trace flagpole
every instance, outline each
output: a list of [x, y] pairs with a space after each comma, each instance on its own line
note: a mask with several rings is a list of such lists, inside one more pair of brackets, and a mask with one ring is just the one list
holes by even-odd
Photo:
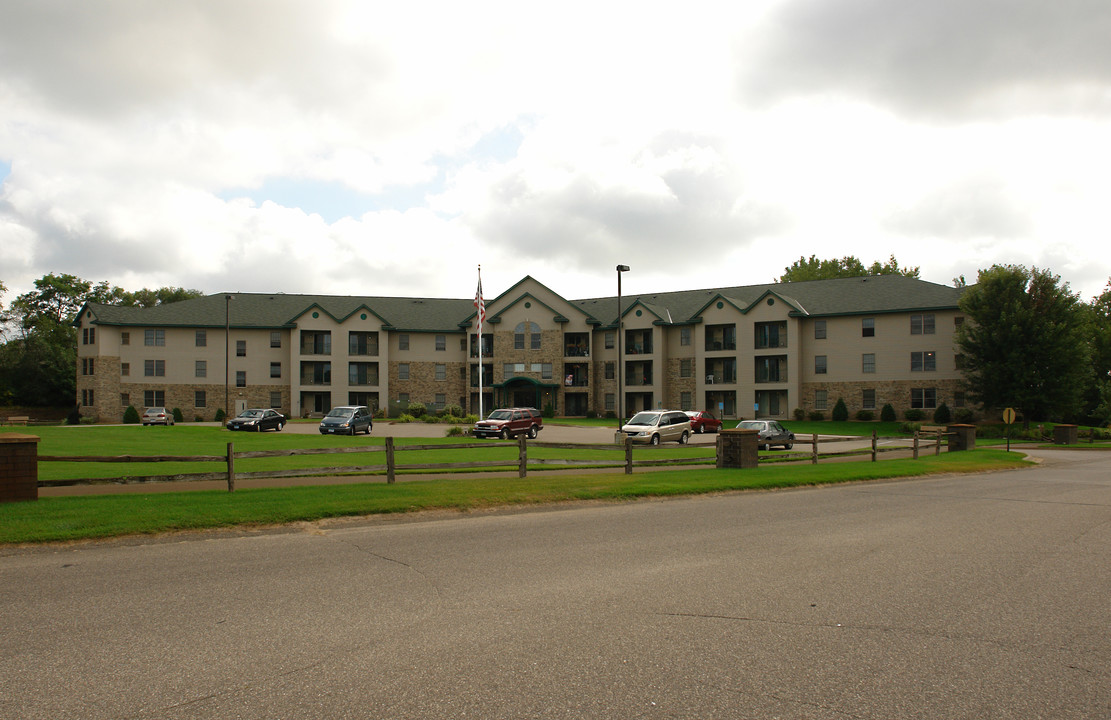
[[478, 355], [478, 405], [479, 411], [478, 415], [480, 420], [485, 419], [483, 403], [483, 356], [482, 327], [484, 316], [484, 302], [482, 298], [481, 275], [481, 264], [478, 267], [478, 288], [475, 302], [476, 308]]

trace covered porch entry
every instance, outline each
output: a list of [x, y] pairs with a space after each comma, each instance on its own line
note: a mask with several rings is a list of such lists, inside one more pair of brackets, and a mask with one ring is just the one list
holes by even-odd
[[494, 396], [494, 407], [498, 408], [517, 407], [531, 407], [541, 411], [550, 405], [553, 411], [558, 412], [558, 393], [559, 385], [555, 383], [545, 383], [532, 378], [518, 376], [509, 379], [504, 382], [493, 386]]

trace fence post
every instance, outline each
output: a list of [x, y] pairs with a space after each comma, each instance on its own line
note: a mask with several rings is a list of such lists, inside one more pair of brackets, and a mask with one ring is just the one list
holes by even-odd
[[226, 455], [227, 473], [227, 484], [229, 492], [234, 492], [235, 488], [234, 454], [233, 442], [228, 442], [227, 445]]
[[519, 456], [519, 478], [525, 478], [527, 475], [527, 446], [526, 435], [522, 433], [518, 436]]
[[395, 468], [394, 439], [391, 435], [385, 438], [386, 467], [387, 483], [395, 483]]
[[877, 455], [877, 434], [875, 429], [873, 429], [871, 440], [871, 461], [876, 463]]
[[812, 464], [818, 464], [818, 434], [813, 432], [812, 437]]
[[913, 459], [917, 460], [919, 456], [919, 433], [916, 429], [913, 436]]
[[630, 475], [632, 474], [633, 465], [632, 450], [632, 443], [630, 438], [626, 435], [625, 440], [625, 474]]
[[939, 456], [940, 454], [943, 433], [940, 429], [936, 434], [935, 451], [935, 456]]

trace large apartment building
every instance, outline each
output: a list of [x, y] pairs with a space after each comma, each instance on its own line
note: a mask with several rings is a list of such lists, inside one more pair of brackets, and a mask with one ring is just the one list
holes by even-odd
[[480, 368], [473, 299], [329, 296], [273, 293], [223, 293], [151, 308], [87, 304], [78, 315], [77, 401], [83, 414], [118, 423], [128, 405], [179, 407], [186, 419], [212, 420], [219, 408], [231, 414], [247, 407], [272, 407], [297, 417], [325, 413], [334, 405], [360, 404], [396, 412], [417, 401], [434, 410], [452, 404], [477, 413], [480, 375], [484, 409], [506, 406], [550, 407], [558, 416], [617, 413], [620, 376], [625, 414], [653, 408], [708, 409], [726, 418], [789, 417], [794, 409], [829, 412], [840, 397], [852, 412], [890, 404], [897, 410], [964, 405], [952, 336], [963, 319], [957, 305], [963, 290], [898, 275], [683, 291], [623, 297], [619, 330], [617, 297], [568, 300], [529, 276], [486, 303]]

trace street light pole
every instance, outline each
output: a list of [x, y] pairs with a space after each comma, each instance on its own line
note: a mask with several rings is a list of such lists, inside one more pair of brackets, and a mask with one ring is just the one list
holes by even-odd
[[230, 302], [233, 296], [229, 294], [225, 296], [226, 303], [225, 322], [225, 398], [224, 406], [225, 419], [230, 416], [229, 407], [229, 368], [230, 362], [229, 358], [230, 352]]
[[617, 278], [617, 376], [618, 438], [623, 424], [623, 360], [622, 345], [623, 341], [622, 334], [622, 294], [621, 287], [622, 273], [630, 270], [629, 265], [616, 265]]

